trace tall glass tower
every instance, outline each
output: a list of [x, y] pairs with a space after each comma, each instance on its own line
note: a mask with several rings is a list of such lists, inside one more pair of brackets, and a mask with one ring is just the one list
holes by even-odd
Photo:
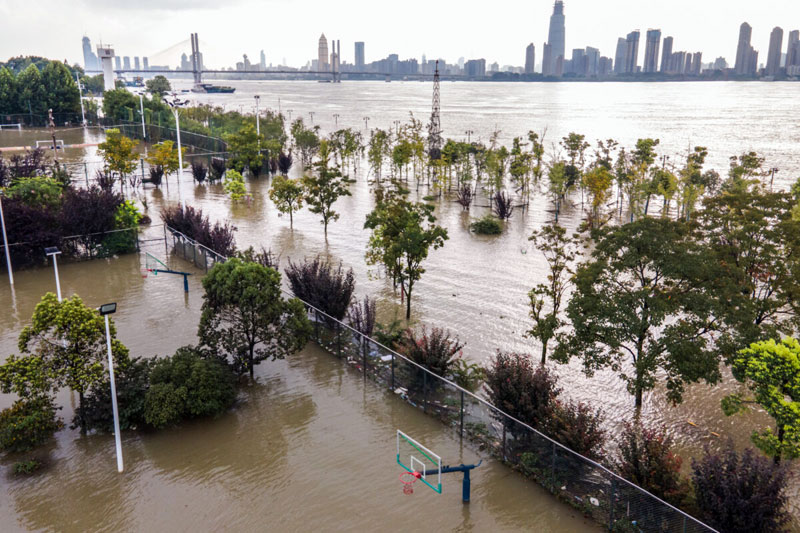
[[557, 0], [554, 5], [554, 10], [550, 20], [548, 43], [551, 52], [546, 65], [542, 68], [546, 69], [545, 75], [561, 76], [563, 73], [563, 64], [565, 56], [565, 25], [564, 6], [562, 0]]

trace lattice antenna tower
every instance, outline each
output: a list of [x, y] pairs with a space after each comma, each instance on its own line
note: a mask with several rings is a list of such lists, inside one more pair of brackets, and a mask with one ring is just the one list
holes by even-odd
[[432, 160], [438, 160], [441, 156], [442, 145], [440, 113], [440, 78], [437, 59], [435, 67], [432, 107], [432, 112], [429, 127], [429, 135], [428, 139], [429, 145], [429, 155]]

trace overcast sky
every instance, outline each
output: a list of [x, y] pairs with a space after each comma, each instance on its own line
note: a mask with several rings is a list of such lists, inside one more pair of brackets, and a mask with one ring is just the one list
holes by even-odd
[[[17, 55], [37, 55], [82, 63], [81, 37], [88, 34], [94, 46], [100, 41], [114, 45], [117, 55], [150, 56], [150, 64], [178, 65], [181, 51], [189, 49], [189, 32], [198, 32], [207, 67], [232, 66], [245, 52], [255, 64], [263, 48], [269, 63], [280, 64], [284, 57], [289, 65], [300, 66], [317, 55], [317, 41], [320, 34], [341, 40], [343, 61], [353, 62], [353, 41], [365, 41], [367, 63], [395, 52], [403, 58], [440, 57], [452, 63], [462, 56], [468, 59], [483, 57], [490, 63], [523, 65], [525, 45], [535, 43], [538, 63], [541, 59], [542, 44], [546, 39], [553, 0], [496, 0], [479, 2], [470, 0], [404, 0], [397, 2], [375, 0], [0, 0], [0, 60]], [[704, 63], [723, 55], [731, 64], [734, 58], [739, 26], [745, 20], [753, 26], [753, 44], [765, 62], [771, 28], [779, 25], [785, 30], [783, 51], [789, 31], [800, 28], [800, 0], [565, 0], [567, 50], [593, 45], [612, 58], [617, 38], [634, 29], [660, 28], [663, 36], [675, 37], [674, 50], [702, 51]], [[187, 41], [184, 47], [172, 47], [182, 41]], [[640, 44], [640, 59], [645, 48]]]

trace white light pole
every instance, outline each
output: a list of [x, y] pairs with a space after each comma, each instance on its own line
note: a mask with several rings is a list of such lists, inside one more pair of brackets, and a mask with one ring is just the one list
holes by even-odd
[[10, 251], [8, 243], [4, 219], [2, 205], [2, 196], [3, 192], [0, 188], [0, 227], [2, 227], [2, 233], [4, 244], [5, 253], [10, 284], [13, 290], [13, 284], [14, 284], [12, 267], [10, 257]]
[[260, 153], [260, 111], [259, 107], [260, 97], [259, 95], [254, 95], [255, 102], [256, 106], [256, 119], [257, 139], [258, 147]]
[[171, 108], [175, 117], [176, 125], [179, 164], [178, 173], [178, 188], [180, 201], [182, 210], [185, 210], [186, 205], [182, 190], [181, 182], [183, 165], [180, 133], [179, 114], [179, 107], [187, 103], [189, 101], [180, 101], [173, 95], [175, 97], [173, 101], [170, 101], [165, 98], [164, 100]]
[[55, 276], [58, 302], [62, 301], [61, 289], [60, 284], [59, 274], [57, 264], [57, 255], [61, 254], [57, 247], [47, 247], [44, 249], [46, 256], [52, 256]]
[[143, 105], [143, 95], [140, 91], [139, 95], [141, 120], [142, 130], [143, 140], [146, 140], [146, 136], [145, 121]]
[[109, 303], [101, 306], [98, 310], [103, 317], [104, 315], [106, 334], [109, 372], [114, 426], [117, 466], [118, 472], [123, 472], [123, 460], [121, 444], [121, 435], [119, 421], [117, 398], [115, 383], [115, 378], [111, 344], [109, 317], [108, 315], [113, 314], [116, 310], [116, 303]]
[[82, 117], [82, 126], [86, 127], [87, 123], [85, 117], [84, 105], [83, 101], [82, 90], [82, 85], [79, 78], [79, 75], [76, 71], [76, 81], [79, 91], [79, 95]]

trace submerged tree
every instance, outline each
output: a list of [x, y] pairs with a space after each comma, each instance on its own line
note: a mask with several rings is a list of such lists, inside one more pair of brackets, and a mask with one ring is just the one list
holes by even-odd
[[342, 175], [337, 165], [331, 166], [329, 160], [329, 149], [326, 141], [322, 141], [320, 148], [320, 161], [314, 164], [315, 168], [311, 174], [304, 177], [302, 181], [305, 191], [304, 198], [311, 212], [321, 216], [325, 235], [327, 240], [327, 229], [329, 222], [338, 220], [340, 214], [333, 209], [333, 204], [342, 196], [352, 196], [347, 187], [349, 183], [348, 177]]
[[559, 331], [565, 323], [561, 316], [562, 301], [569, 284], [569, 278], [573, 273], [572, 264], [577, 256], [579, 241], [575, 238], [568, 235], [566, 229], [556, 224], [552, 224], [535, 231], [530, 239], [541, 252], [547, 261], [549, 272], [547, 276], [547, 283], [540, 283], [529, 292], [529, 298], [531, 310], [530, 315], [534, 322], [534, 327], [526, 333], [531, 337], [539, 340], [542, 346], [541, 359], [541, 365], [545, 364], [549, 342], [559, 335]]
[[293, 228], [293, 212], [302, 208], [302, 204], [304, 191], [303, 187], [299, 180], [291, 179], [282, 175], [273, 177], [272, 187], [269, 191], [270, 198], [275, 204], [278, 210], [282, 213], [288, 213], [290, 217], [290, 228]]
[[281, 293], [279, 272], [253, 262], [245, 262], [233, 257], [224, 263], [217, 263], [202, 281], [205, 292], [198, 334], [202, 344], [221, 356], [229, 358], [235, 370], [240, 374], [249, 373], [253, 378], [255, 365], [268, 358], [281, 359], [302, 349], [313, 331], [303, 304], [297, 299], [284, 300]]
[[400, 284], [402, 293], [406, 298], [406, 319], [410, 319], [412, 290], [425, 271], [422, 264], [431, 249], [439, 249], [448, 237], [447, 230], [435, 224], [436, 219], [433, 213], [433, 206], [425, 203], [413, 203], [407, 200], [402, 193], [390, 192], [381, 198], [373, 211], [368, 215], [364, 228], [372, 230], [366, 256], [369, 265], [383, 264], [395, 284]]
[[119, 130], [114, 128], [106, 130], [106, 140], [98, 145], [98, 151], [103, 158], [106, 166], [111, 173], [119, 173], [121, 186], [125, 176], [136, 170], [139, 157], [135, 150], [137, 142], [121, 134]]
[[714, 384], [720, 379], [718, 354], [709, 348], [710, 333], [718, 327], [718, 320], [714, 315], [714, 301], [703, 290], [711, 273], [704, 251], [698, 247], [688, 226], [682, 223], [661, 219], [642, 218], [633, 223], [597, 232], [597, 244], [591, 258], [577, 269], [574, 292], [566, 309], [573, 331], [559, 346], [553, 357], [564, 363], [574, 356], [582, 358], [586, 375], [592, 375], [596, 370], [609, 368], [617, 372], [627, 385], [627, 389], [635, 398], [635, 409], [641, 408], [644, 392], [654, 388], [660, 376], [666, 376], [667, 398], [676, 403], [681, 401], [685, 384], [702, 380]]

